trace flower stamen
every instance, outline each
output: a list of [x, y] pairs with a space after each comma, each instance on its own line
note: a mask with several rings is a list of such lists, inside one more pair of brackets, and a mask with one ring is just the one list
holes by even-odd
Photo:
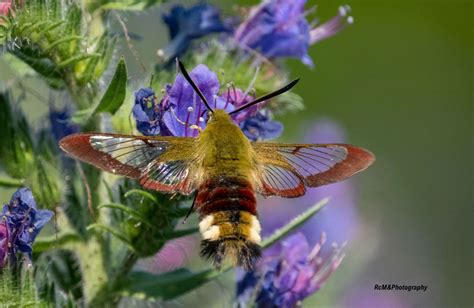
[[337, 15], [328, 21], [315, 28], [310, 31], [310, 44], [314, 44], [332, 36], [336, 34], [354, 22], [354, 18], [349, 15], [351, 11], [351, 7], [348, 5], [344, 5], [339, 7], [338, 11], [338, 15]]
[[185, 125], [185, 137], [187, 137], [187, 130], [189, 123], [190, 114], [194, 111], [194, 108], [190, 106], [190, 107], [187, 108], [188, 113], [187, 114], [186, 121], [184, 125]]

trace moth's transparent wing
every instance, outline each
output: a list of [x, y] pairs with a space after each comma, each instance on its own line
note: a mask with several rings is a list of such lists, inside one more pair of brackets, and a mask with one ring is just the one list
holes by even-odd
[[370, 152], [362, 148], [346, 144], [296, 144], [262, 143], [257, 142], [252, 144], [256, 155], [258, 170], [258, 178], [260, 182], [258, 186], [258, 192], [264, 196], [277, 195], [290, 198], [300, 196], [305, 193], [305, 187], [315, 187], [333, 183], [346, 179], [358, 172], [367, 168], [375, 159], [374, 155]]
[[86, 133], [84, 134], [76, 134], [65, 137], [60, 142], [61, 149], [73, 157], [93, 165], [105, 171], [139, 180], [140, 184], [147, 188], [163, 192], [189, 194], [197, 187], [197, 181], [194, 160], [194, 138], [165, 137], [151, 137], [113, 134]]

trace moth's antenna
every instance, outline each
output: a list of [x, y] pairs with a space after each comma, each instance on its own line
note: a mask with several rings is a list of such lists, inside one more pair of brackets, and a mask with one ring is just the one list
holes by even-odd
[[299, 78], [294, 80], [285, 86], [275, 91], [258, 98], [253, 101], [246, 104], [230, 112], [229, 115], [231, 115], [241, 111], [251, 106], [279, 95], [290, 90], [293, 86], [294, 87], [299, 80]]
[[203, 94], [191, 78], [186, 69], [184, 66], [184, 64], [176, 58], [179, 68], [184, 77], [192, 87], [204, 103], [207, 109], [211, 112], [213, 112], [213, 110], [210, 106]]

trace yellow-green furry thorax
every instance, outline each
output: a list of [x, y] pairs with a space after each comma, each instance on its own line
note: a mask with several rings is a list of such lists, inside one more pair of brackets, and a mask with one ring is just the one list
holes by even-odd
[[253, 159], [253, 150], [249, 141], [227, 113], [223, 110], [218, 109], [213, 112], [209, 121], [204, 131], [199, 134], [198, 141], [198, 146], [201, 153], [203, 153], [203, 166], [210, 175], [234, 175], [248, 177], [251, 170], [251, 163]]

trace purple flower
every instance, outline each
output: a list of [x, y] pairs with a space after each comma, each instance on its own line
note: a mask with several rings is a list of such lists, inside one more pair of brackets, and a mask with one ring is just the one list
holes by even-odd
[[305, 64], [312, 67], [313, 63], [308, 54], [308, 49], [310, 45], [336, 34], [348, 24], [353, 22], [353, 17], [346, 17], [349, 11], [347, 5], [340, 8], [339, 16], [334, 18], [329, 22], [312, 29], [305, 16], [304, 6], [307, 0], [297, 0], [293, 1], [279, 0], [269, 0], [252, 9], [248, 17], [236, 30], [234, 34], [234, 38], [242, 47], [256, 50], [269, 59], [273, 59], [285, 57], [291, 57], [298, 58]]
[[135, 94], [135, 102], [134, 106], [132, 110], [133, 115], [136, 121], [136, 125], [137, 129], [144, 135], [148, 136], [152, 136], [160, 134], [160, 130], [161, 108], [157, 103], [157, 98], [153, 89], [149, 88], [140, 88]]
[[[167, 87], [168, 103], [167, 109], [163, 115], [163, 120], [164, 124], [173, 136], [196, 137], [199, 132], [198, 127], [204, 129], [208, 111], [203, 102], [195, 92], [192, 87], [180, 73], [171, 87]], [[220, 86], [216, 74], [210, 70], [207, 66], [200, 64], [193, 69], [189, 74], [206, 99], [213, 108], [224, 109], [230, 112], [236, 108], [231, 104], [226, 104], [225, 100], [217, 96]]]
[[46, 223], [50, 220], [53, 215], [53, 212], [48, 210], [37, 210], [35, 201], [32, 194], [31, 190], [27, 188], [21, 188], [15, 192], [9, 204], [4, 205], [2, 213], [2, 221], [5, 225], [7, 230], [8, 250], [9, 260], [13, 266], [16, 262], [17, 252], [26, 254], [30, 262], [32, 258], [32, 246], [36, 237]]
[[62, 109], [64, 110], [59, 110], [51, 109], [49, 113], [49, 117], [51, 128], [51, 130], [56, 141], [60, 140], [64, 137], [71, 134], [79, 132], [79, 126], [73, 123], [72, 124], [70, 111], [66, 108]]
[[[232, 104], [237, 108], [246, 104], [250, 102], [256, 98], [252, 96], [246, 92], [245, 93], [240, 89], [232, 86], [221, 94], [221, 97], [228, 103]], [[260, 109], [266, 104], [263, 102], [252, 106], [236, 114], [232, 117], [237, 124], [241, 124], [245, 120], [250, 117], [255, 116]]]
[[6, 263], [7, 259], [8, 247], [8, 230], [6, 220], [2, 218], [0, 222], [0, 269], [4, 267]]
[[338, 33], [346, 27], [354, 22], [354, 18], [348, 14], [352, 11], [349, 5], [344, 5], [339, 7], [338, 15], [332, 18], [328, 21], [314, 28], [310, 32], [310, 43], [311, 45], [319, 42], [325, 39], [333, 36]]
[[256, 115], [248, 118], [240, 123], [240, 127], [245, 135], [252, 141], [262, 140], [266, 140], [278, 138], [281, 134], [283, 130], [283, 124], [277, 121], [272, 121], [270, 111], [264, 109], [259, 111]]
[[209, 4], [201, 3], [193, 6], [187, 9], [179, 5], [173, 7], [168, 15], [163, 15], [163, 21], [167, 24], [171, 41], [165, 48], [158, 51], [158, 55], [166, 62], [182, 54], [189, 46], [192, 40], [200, 38], [213, 33], [224, 32], [231, 30], [220, 20], [220, 14], [217, 8]]
[[[259, 210], [263, 236], [267, 236], [273, 233], [274, 230], [280, 227], [318, 201], [326, 197], [330, 197], [330, 203], [303, 225], [300, 230], [308, 239], [312, 243], [318, 240], [319, 234], [325, 231], [329, 242], [337, 242], [341, 243], [352, 240], [357, 234], [359, 223], [359, 217], [357, 207], [357, 203], [356, 192], [350, 180], [341, 182], [316, 188], [309, 188], [304, 196], [292, 200], [290, 207], [287, 199], [281, 198], [271, 198], [259, 200]], [[329, 119], [319, 119], [312, 125], [307, 128], [304, 142], [309, 143], [332, 143], [337, 142], [344, 143], [346, 140], [344, 129], [336, 122]]]
[[325, 242], [325, 237], [322, 233], [320, 241], [311, 248], [304, 235], [299, 232], [286, 238], [274, 249], [264, 252], [264, 256], [256, 265], [254, 270], [244, 273], [240, 272], [238, 277], [237, 292], [237, 303], [242, 306], [254, 304], [258, 307], [294, 307], [307, 297], [319, 290], [333, 272], [341, 263], [343, 255], [340, 249], [334, 247], [329, 255], [325, 256], [321, 254], [321, 249]]
[[[136, 98], [133, 113], [137, 123], [137, 129], [145, 135], [177, 136], [182, 137], [195, 137], [199, 134], [199, 130], [205, 128], [209, 112], [203, 102], [183, 76], [178, 74], [173, 84], [166, 86], [165, 94], [158, 105], [153, 89], [146, 88], [141, 89], [134, 94]], [[237, 88], [228, 89], [219, 95], [220, 84], [216, 74], [205, 65], [199, 64], [189, 74], [213, 109], [223, 109], [229, 112], [255, 99]], [[251, 140], [258, 140], [276, 138], [281, 134], [283, 127], [281, 123], [271, 120], [270, 112], [266, 110], [260, 110], [266, 103], [262, 102], [232, 116], [235, 123], [241, 127], [245, 135]]]

